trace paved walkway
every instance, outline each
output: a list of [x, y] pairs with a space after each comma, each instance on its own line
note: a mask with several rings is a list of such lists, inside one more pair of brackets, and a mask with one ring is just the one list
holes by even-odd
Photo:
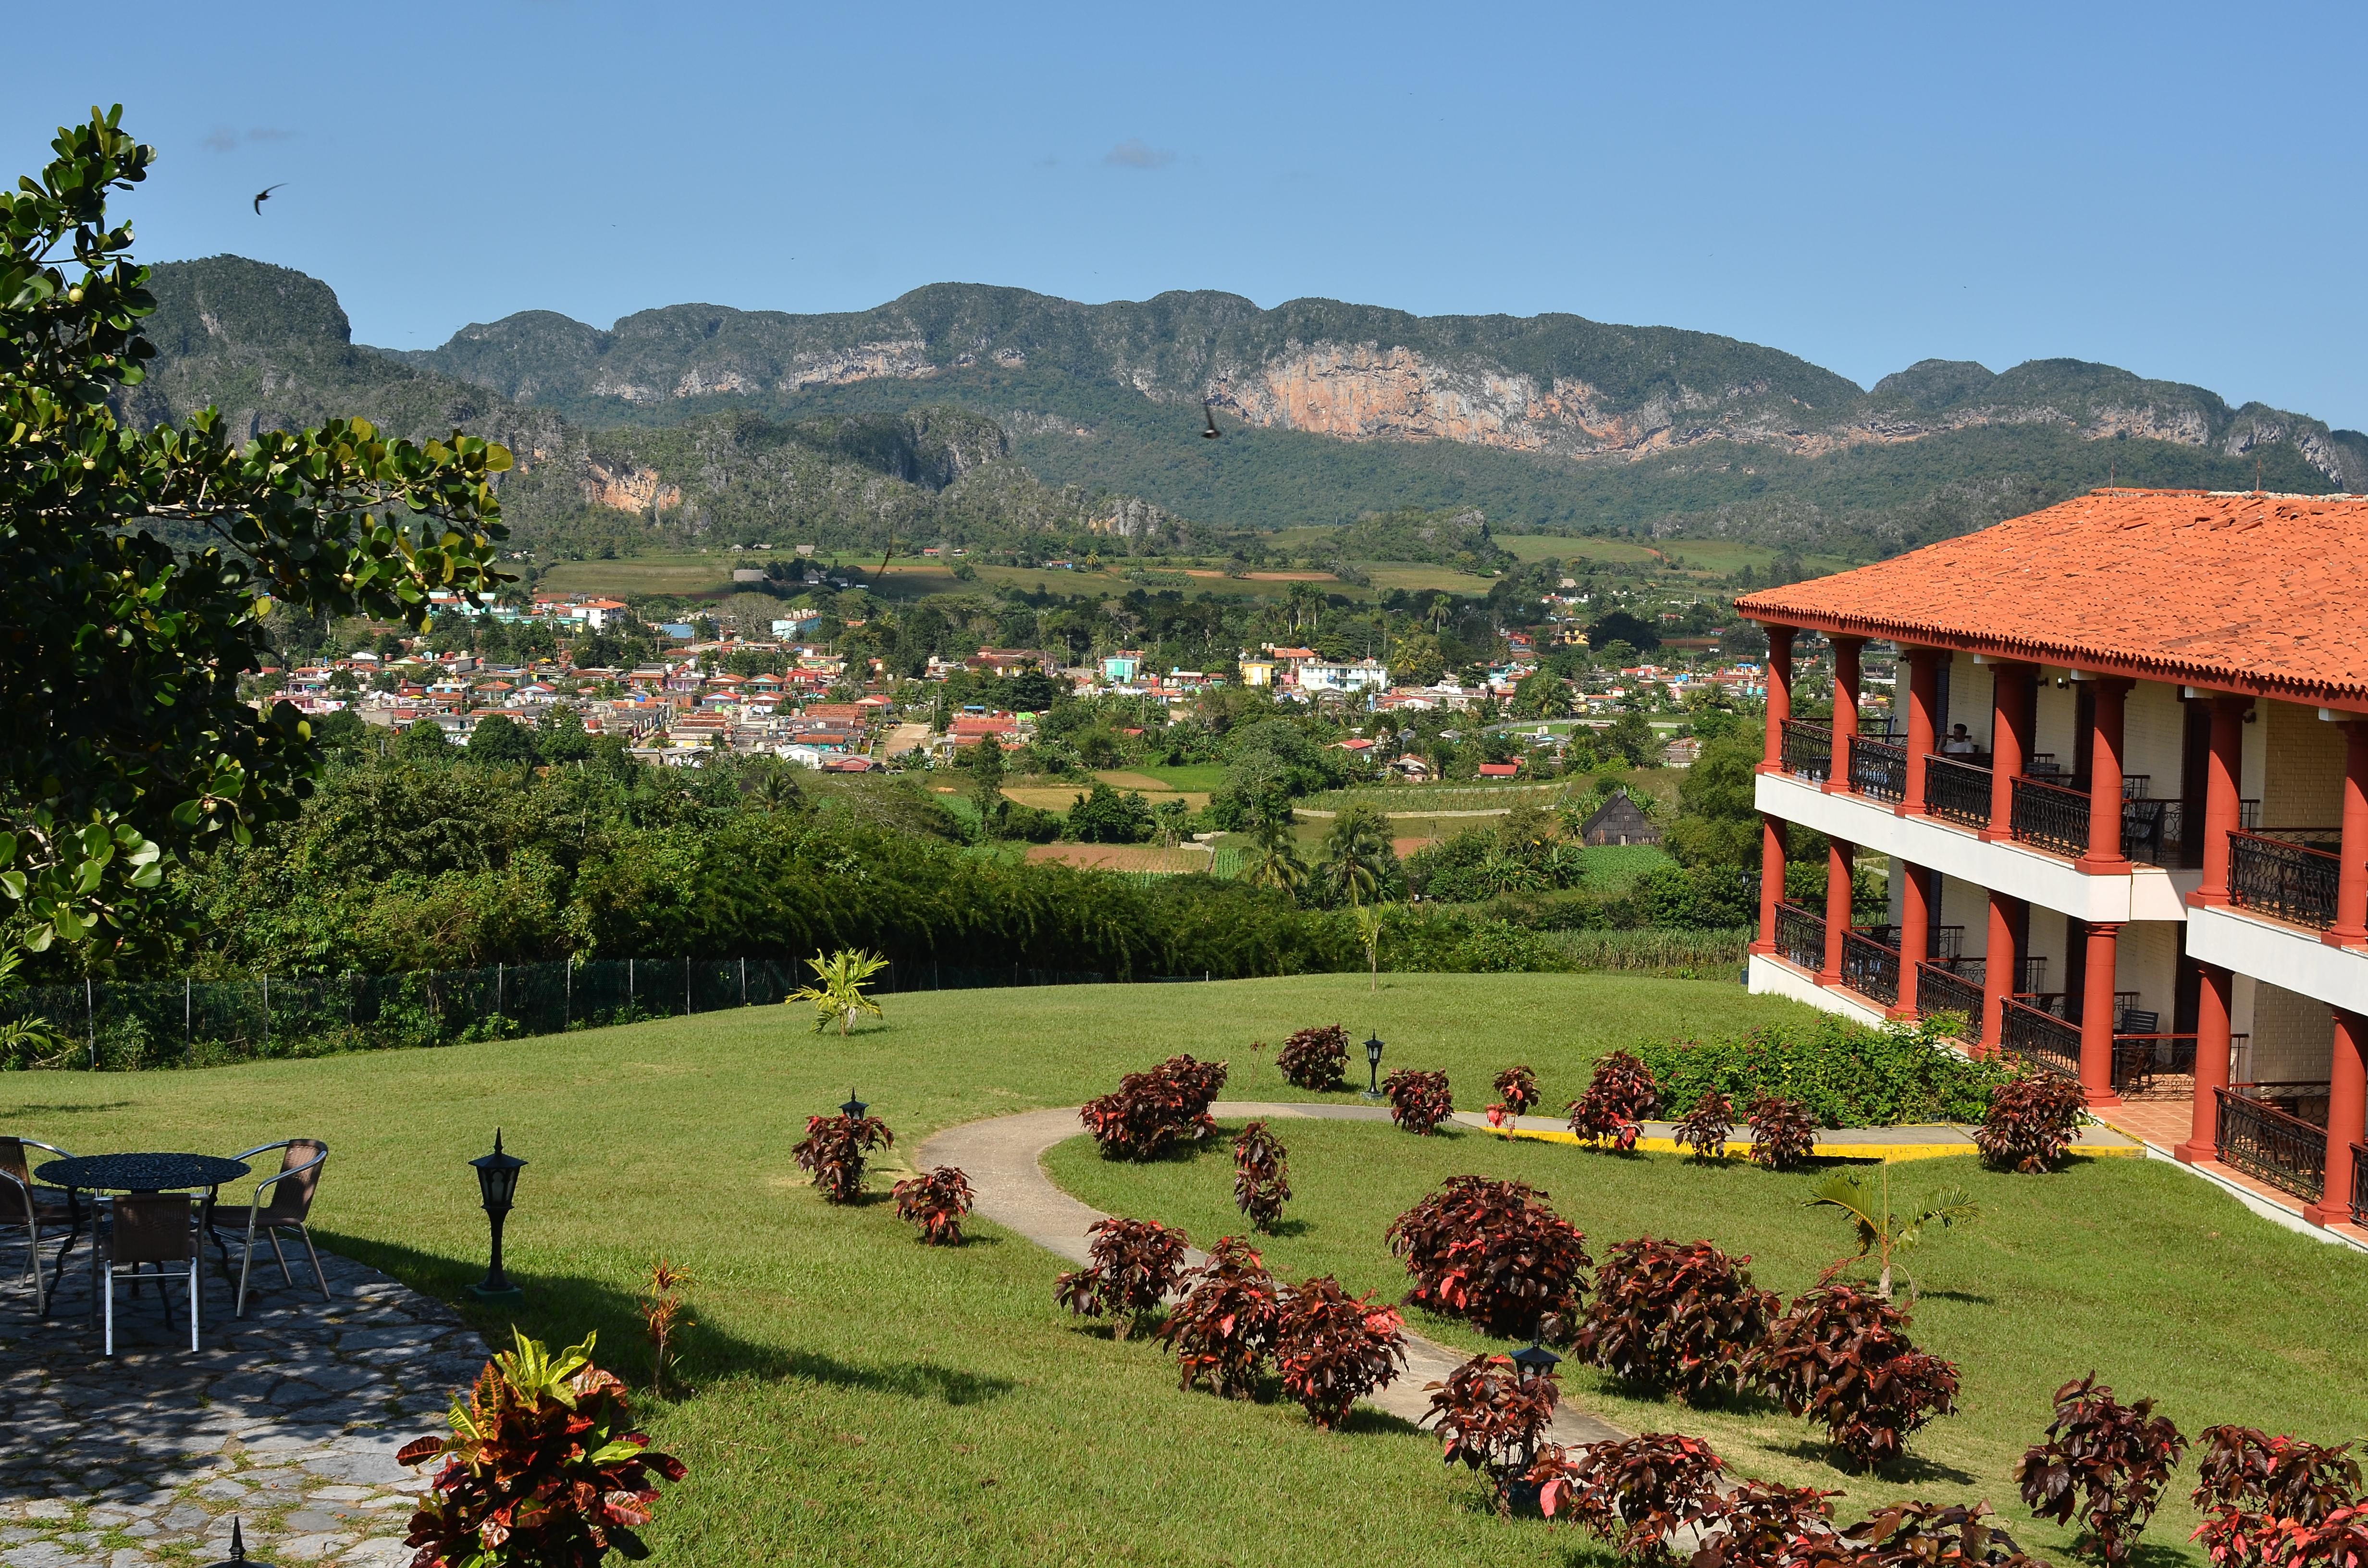
[[116, 1359], [108, 1361], [91, 1325], [86, 1243], [71, 1256], [50, 1318], [37, 1318], [31, 1287], [19, 1283], [23, 1246], [0, 1234], [0, 1563], [9, 1568], [121, 1568], [167, 1561], [209, 1562], [227, 1556], [232, 1515], [242, 1517], [249, 1554], [262, 1561], [392, 1568], [411, 1556], [400, 1543], [425, 1479], [394, 1464], [393, 1454], [410, 1439], [440, 1430], [451, 1393], [472, 1381], [486, 1360], [484, 1342], [450, 1308], [355, 1262], [322, 1255], [334, 1300], [324, 1304], [298, 1250], [294, 1290], [260, 1256], [245, 1321], [231, 1319], [233, 1291], [209, 1246], [199, 1352], [188, 1352], [186, 1297], [178, 1285], [166, 1287], [174, 1316], [166, 1324], [151, 1275], [135, 1300], [118, 1280]]
[[[927, 1139], [915, 1156], [921, 1166], [950, 1165], [963, 1169], [976, 1192], [975, 1212], [1079, 1266], [1088, 1262], [1088, 1228], [1108, 1216], [1061, 1191], [1042, 1167], [1042, 1156], [1053, 1145], [1083, 1132], [1076, 1106], [1020, 1113], [947, 1129]], [[1418, 1423], [1429, 1410], [1425, 1383], [1444, 1380], [1469, 1357], [1408, 1330], [1406, 1336], [1406, 1365], [1395, 1381], [1369, 1396], [1365, 1403], [1410, 1423]], [[1224, 1119], [1388, 1120], [1387, 1108], [1363, 1105], [1218, 1101], [1211, 1109]], [[1565, 1401], [1550, 1430], [1555, 1441], [1574, 1445], [1626, 1437], [1629, 1434]], [[1196, 1249], [1190, 1258], [1196, 1266], [1206, 1256]]]

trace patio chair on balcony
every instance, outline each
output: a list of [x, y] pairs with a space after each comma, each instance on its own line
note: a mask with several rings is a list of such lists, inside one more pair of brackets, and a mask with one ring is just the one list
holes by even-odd
[[140, 1264], [158, 1265], [158, 1297], [169, 1318], [169, 1305], [164, 1288], [164, 1264], [184, 1263], [188, 1294], [189, 1347], [194, 1354], [199, 1348], [202, 1283], [202, 1244], [193, 1218], [193, 1199], [180, 1193], [126, 1194], [108, 1199], [93, 1255], [95, 1294], [100, 1296], [104, 1310], [104, 1355], [113, 1357], [116, 1268], [126, 1264], [133, 1267], [132, 1285], [136, 1294]]
[[307, 1228], [310, 1205], [317, 1192], [321, 1171], [329, 1153], [326, 1144], [313, 1139], [292, 1139], [247, 1150], [233, 1157], [245, 1161], [278, 1149], [283, 1155], [279, 1171], [259, 1182], [245, 1211], [211, 1207], [207, 1222], [210, 1230], [225, 1221], [234, 1226], [244, 1221], [245, 1238], [233, 1315], [243, 1318], [257, 1237], [268, 1241], [290, 1288], [295, 1283], [279, 1240], [280, 1233], [289, 1231], [304, 1244], [324, 1302], [332, 1297]]
[[0, 1227], [12, 1231], [21, 1222], [25, 1230], [28, 1249], [27, 1268], [34, 1287], [37, 1312], [46, 1312], [48, 1296], [42, 1281], [40, 1245], [44, 1231], [72, 1233], [81, 1219], [78, 1202], [69, 1191], [35, 1183], [29, 1173], [26, 1150], [34, 1149], [59, 1158], [71, 1157], [66, 1151], [34, 1140], [0, 1136]]

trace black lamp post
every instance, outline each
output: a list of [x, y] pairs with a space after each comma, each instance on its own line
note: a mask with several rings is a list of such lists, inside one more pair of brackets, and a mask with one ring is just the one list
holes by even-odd
[[229, 1557], [208, 1568], [273, 1568], [267, 1562], [248, 1558], [245, 1553], [240, 1519], [234, 1516]]
[[860, 1122], [868, 1111], [868, 1103], [860, 1100], [851, 1087], [849, 1099], [840, 1105], [838, 1108], [849, 1120]]
[[489, 1218], [491, 1232], [491, 1254], [489, 1272], [483, 1282], [471, 1288], [472, 1295], [480, 1301], [512, 1305], [522, 1303], [524, 1292], [507, 1278], [502, 1261], [502, 1238], [506, 1217], [512, 1208], [519, 1172], [528, 1162], [504, 1153], [498, 1128], [493, 1153], [470, 1162], [477, 1172], [484, 1209]]
[[1365, 1043], [1365, 1051], [1369, 1064], [1369, 1088], [1365, 1096], [1370, 1099], [1379, 1099], [1381, 1096], [1378, 1087], [1378, 1068], [1384, 1048], [1384, 1042], [1377, 1036], [1372, 1036]]
[[1555, 1353], [1545, 1348], [1534, 1337], [1531, 1345], [1512, 1354], [1510, 1358], [1516, 1367], [1520, 1381], [1525, 1385], [1551, 1373], [1562, 1358]]

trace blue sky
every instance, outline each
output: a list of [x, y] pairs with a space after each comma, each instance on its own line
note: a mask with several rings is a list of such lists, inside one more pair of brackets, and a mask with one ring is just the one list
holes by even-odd
[[[121, 6], [142, 30], [128, 47], [49, 53], [0, 100], [8, 174], [38, 165], [55, 124], [115, 100], [164, 159], [130, 207], [149, 260], [233, 251], [303, 269], [336, 287], [363, 342], [429, 347], [466, 323], [542, 307], [602, 324], [639, 308], [690, 301], [804, 312], [864, 308], [931, 280], [984, 280], [1098, 301], [1188, 287], [1232, 290], [1266, 305], [1314, 294], [1429, 312], [1551, 312], [1721, 332], [1792, 351], [1865, 383], [1918, 358], [2088, 358], [2368, 428], [2362, 290], [2363, 142], [2351, 120], [2368, 12], [2313, 6], [636, 6], [491, 0], [469, 7]], [[246, 199], [287, 181], [257, 219]]]

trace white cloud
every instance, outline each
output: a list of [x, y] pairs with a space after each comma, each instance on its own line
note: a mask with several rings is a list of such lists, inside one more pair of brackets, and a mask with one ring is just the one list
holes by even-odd
[[244, 144], [283, 141], [292, 139], [296, 133], [289, 130], [267, 126], [252, 127], [243, 132], [231, 125], [219, 123], [203, 139], [201, 144], [211, 151], [220, 153], [226, 153]]

